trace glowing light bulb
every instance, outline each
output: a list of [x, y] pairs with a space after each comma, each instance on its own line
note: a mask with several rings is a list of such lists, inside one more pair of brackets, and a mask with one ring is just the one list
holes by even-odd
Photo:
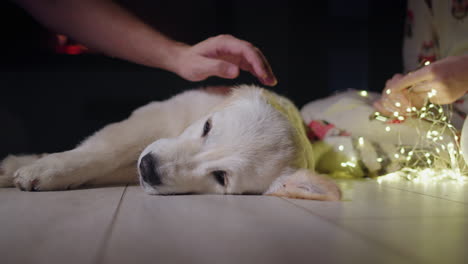
[[362, 146], [364, 145], [364, 138], [363, 137], [359, 137], [358, 140], [359, 145]]

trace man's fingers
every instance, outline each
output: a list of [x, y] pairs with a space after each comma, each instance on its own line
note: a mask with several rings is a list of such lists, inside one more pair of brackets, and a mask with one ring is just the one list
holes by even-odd
[[266, 75], [267, 75], [266, 79], [260, 81], [263, 81], [261, 82], [267, 85], [274, 86], [277, 84], [277, 80], [273, 72], [271, 67], [263, 53], [257, 48], [255, 48], [257, 52], [262, 60], [263, 66], [262, 68], [266, 70]]
[[431, 70], [430, 66], [428, 66], [420, 69], [414, 72], [409, 73], [400, 79], [395, 81], [396, 82], [392, 82], [390, 89], [395, 92], [398, 92], [411, 87], [421, 82], [428, 81], [432, 80], [433, 78], [432, 70]]
[[425, 101], [426, 101], [427, 98], [430, 102], [437, 104], [445, 104], [450, 103], [450, 100], [447, 100], [445, 95], [444, 94], [440, 94], [441, 88], [441, 86], [436, 82], [422, 82], [418, 84], [417, 84], [410, 89], [410, 94], [412, 95], [412, 99], [414, 102], [414, 98], [418, 98], [420, 102]]
[[199, 70], [195, 70], [191, 79], [197, 81], [203, 80], [211, 76], [217, 76], [222, 78], [231, 79], [236, 78], [239, 74], [239, 70], [238, 66], [228, 62], [219, 59], [203, 58], [198, 62], [197, 69]]
[[379, 112], [384, 115], [390, 115], [391, 113], [384, 108], [380, 100], [379, 101], [375, 101], [373, 104], [373, 107]]
[[431, 92], [434, 88], [433, 89], [433, 84], [432, 82], [424, 81], [419, 83], [418, 83], [414, 85], [410, 88], [410, 92], [417, 93], [427, 93]]
[[276, 78], [274, 75], [268, 62], [260, 50], [248, 42], [241, 40], [231, 36], [222, 36], [215, 41], [217, 41], [216, 45], [220, 45], [216, 48], [221, 51], [221, 56], [224, 54], [228, 55], [231, 59], [229, 61], [236, 64], [243, 69], [248, 71], [259, 79], [263, 84], [270, 85], [275, 85], [277, 82]]

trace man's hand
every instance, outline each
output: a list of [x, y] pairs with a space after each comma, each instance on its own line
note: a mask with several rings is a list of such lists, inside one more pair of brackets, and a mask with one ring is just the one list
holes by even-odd
[[397, 74], [387, 82], [381, 99], [373, 104], [382, 113], [388, 115], [396, 111], [403, 115], [405, 114], [408, 107], [422, 107], [426, 99], [433, 103], [440, 104], [448, 104], [452, 103], [464, 95], [468, 88], [468, 56], [448, 57], [417, 70], [406, 75]]
[[200, 81], [212, 76], [216, 76], [224, 78], [233, 79], [238, 76], [240, 70], [248, 71], [260, 80], [265, 85], [273, 86], [277, 84], [277, 81], [268, 62], [260, 50], [248, 42], [236, 38], [230, 35], [221, 35], [207, 39], [193, 46], [180, 46], [179, 51], [176, 56], [174, 72], [186, 79], [192, 81]]

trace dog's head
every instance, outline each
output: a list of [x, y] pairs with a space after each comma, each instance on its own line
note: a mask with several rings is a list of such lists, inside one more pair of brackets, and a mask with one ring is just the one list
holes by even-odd
[[138, 163], [140, 182], [145, 191], [151, 194], [206, 193], [229, 194], [260, 193], [300, 198], [327, 200], [336, 200], [340, 198], [340, 191], [333, 182], [306, 169], [300, 169], [295, 166], [298, 154], [294, 138], [294, 128], [285, 116], [268, 102], [260, 89], [251, 87], [241, 87], [234, 90], [231, 96], [221, 105], [215, 108], [211, 113], [187, 127], [178, 137], [158, 140], [148, 146], [141, 154]]

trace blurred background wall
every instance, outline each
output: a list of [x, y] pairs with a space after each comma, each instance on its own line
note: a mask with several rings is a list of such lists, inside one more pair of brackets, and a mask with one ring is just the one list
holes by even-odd
[[[191, 1], [167, 0], [120, 0], [119, 2], [145, 21], [174, 39], [194, 44], [216, 34], [228, 33], [251, 42], [261, 49], [270, 62], [279, 82], [273, 90], [289, 97], [300, 106], [308, 102], [347, 88], [381, 91], [386, 80], [396, 73], [402, 71], [401, 49], [406, 0], [383, 1], [358, 0], [302, 1], [209, 0]], [[258, 83], [253, 77], [243, 72], [235, 81], [212, 78], [199, 83], [184, 81], [174, 74], [95, 54], [70, 55], [58, 53], [55, 47], [55, 33], [44, 28], [19, 7], [8, 1], [0, 1], [1, 61], [0, 59], [0, 159], [9, 153], [55, 152], [72, 148], [86, 137], [106, 124], [126, 118], [134, 108], [154, 100], [161, 100], [184, 90], [214, 84]]]

